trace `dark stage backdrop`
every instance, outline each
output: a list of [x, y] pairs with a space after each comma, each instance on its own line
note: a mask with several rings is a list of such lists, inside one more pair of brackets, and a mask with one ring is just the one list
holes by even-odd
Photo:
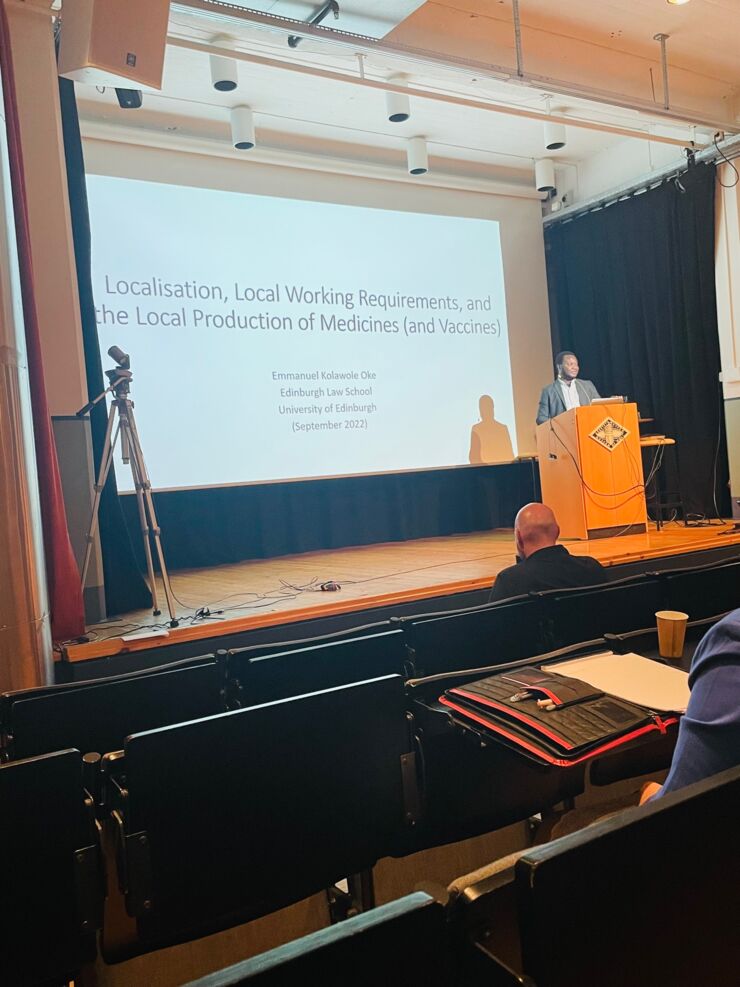
[[[435, 536], [512, 526], [517, 509], [536, 497], [534, 463], [524, 461], [506, 465], [258, 485], [164, 492], [155, 496], [168, 568], [197, 567], [332, 548]], [[136, 502], [132, 494], [119, 497], [131, 532], [138, 527]], [[138, 539], [133, 543], [144, 565]], [[316, 573], [322, 578], [331, 579], [331, 573]]]
[[[714, 276], [714, 165], [699, 165], [682, 174], [679, 184], [671, 180], [656, 188], [575, 219], [547, 226], [545, 234], [553, 349], [572, 349], [578, 355], [584, 377], [593, 380], [602, 395], [625, 394], [638, 403], [642, 416], [656, 418], [650, 430], [676, 438], [676, 449], [667, 451], [664, 466], [665, 488], [680, 491], [685, 513], [715, 515], [715, 493], [720, 512], [729, 512], [727, 459], [720, 400], [720, 363]], [[715, 456], [719, 441], [715, 479]]]

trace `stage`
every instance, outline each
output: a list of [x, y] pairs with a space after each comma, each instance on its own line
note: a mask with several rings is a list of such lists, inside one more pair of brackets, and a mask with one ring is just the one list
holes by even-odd
[[[191, 653], [193, 642], [209, 640], [207, 649], [232, 646], [233, 636], [252, 631], [285, 627], [285, 634], [276, 633], [275, 640], [304, 636], [286, 625], [320, 626], [321, 622], [356, 614], [354, 624], [369, 623], [392, 614], [441, 610], [484, 603], [498, 572], [514, 563], [514, 540], [511, 528], [491, 531], [315, 552], [204, 569], [176, 571], [171, 577], [180, 627], [168, 628], [165, 614], [154, 618], [150, 611], [137, 611], [87, 628], [89, 643], [69, 645], [59, 655], [67, 662], [76, 663], [181, 644]], [[614, 570], [614, 578], [651, 568], [674, 567], [712, 562], [740, 552], [740, 531], [735, 531], [732, 523], [685, 527], [673, 521], [658, 532], [652, 522], [646, 533], [582, 541], [562, 541], [574, 555], [590, 555]], [[326, 582], [340, 585], [338, 590], [321, 590]], [[128, 635], [137, 635], [135, 640], [122, 640]]]

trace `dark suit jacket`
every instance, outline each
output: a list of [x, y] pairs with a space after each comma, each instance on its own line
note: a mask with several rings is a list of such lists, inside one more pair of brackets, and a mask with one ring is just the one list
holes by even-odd
[[598, 561], [588, 556], [580, 557], [570, 555], [566, 548], [560, 545], [540, 549], [520, 563], [503, 570], [496, 578], [490, 598], [491, 602], [532, 592], [600, 584], [608, 581], [607, 572]]
[[[542, 389], [536, 420], [537, 425], [566, 411], [566, 408], [559, 379]], [[601, 397], [591, 381], [576, 379], [574, 383], [577, 389], [581, 405], [589, 405], [594, 398]]]

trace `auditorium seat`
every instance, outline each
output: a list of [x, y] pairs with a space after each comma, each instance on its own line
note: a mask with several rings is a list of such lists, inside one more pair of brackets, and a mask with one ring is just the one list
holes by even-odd
[[103, 897], [103, 886], [97, 837], [93, 817], [85, 802], [80, 751], [67, 750], [0, 766], [0, 983], [5, 987], [22, 987], [66, 983], [86, 961], [95, 956], [95, 930], [99, 928]]
[[473, 669], [528, 657], [547, 649], [542, 644], [539, 622], [540, 602], [526, 595], [495, 603], [456, 611], [403, 618], [397, 622], [406, 636], [412, 678], [469, 668]]
[[3, 739], [4, 757], [13, 760], [73, 747], [85, 754], [92, 751], [101, 754], [121, 749], [127, 735], [174, 723], [210, 715], [224, 710], [224, 661], [212, 654], [166, 666], [104, 679], [97, 679], [10, 692], [0, 696], [0, 730]]
[[342, 878], [371, 868], [379, 857], [391, 854], [417, 817], [416, 772], [402, 677], [390, 676], [236, 711], [129, 737], [118, 772], [120, 797], [114, 814], [119, 824], [124, 866], [120, 875], [128, 914], [136, 919], [136, 935], [126, 943], [104, 934], [103, 954], [110, 963], [161, 946], [198, 937], [264, 915], [327, 888]]
[[664, 608], [688, 613], [691, 620], [719, 615], [740, 607], [740, 561], [733, 561], [718, 565], [710, 565], [677, 571], [665, 571], [660, 574], [664, 597]]
[[[469, 722], [461, 722], [450, 709], [439, 703], [438, 699], [445, 690], [488, 674], [490, 669], [480, 668], [472, 671], [443, 673], [407, 682], [406, 689], [413, 713], [423, 768], [424, 813], [415, 833], [416, 849], [458, 841], [506, 826], [580, 795], [585, 788], [585, 767], [552, 768], [523, 755], [498, 742], [491, 734]], [[574, 658], [593, 651], [593, 644], [577, 644], [558, 652], [558, 658]], [[537, 664], [555, 657], [550, 653], [530, 657], [515, 666]]]
[[323, 987], [376, 987], [380, 984], [419, 985], [426, 987], [446, 987], [453, 984], [443, 906], [425, 893], [417, 892], [192, 982], [187, 987], [285, 987], [289, 984], [317, 984]]
[[382, 622], [327, 636], [280, 644], [260, 645], [233, 650], [228, 653], [228, 676], [232, 686], [230, 704], [238, 706], [253, 705], [392, 674], [403, 674], [406, 655], [401, 629], [392, 629], [390, 622]]
[[449, 907], [451, 921], [463, 923], [479, 950], [504, 958], [533, 987], [652, 987], [659, 983], [682, 987], [710, 984], [714, 987], [733, 987], [738, 981], [737, 923], [740, 912], [740, 858], [734, 840], [740, 821], [740, 766], [640, 807], [630, 808], [565, 837], [525, 852], [508, 872], [494, 864], [486, 877], [477, 872], [469, 883], [458, 879]]
[[639, 575], [610, 583], [587, 587], [552, 590], [536, 593], [542, 609], [543, 652], [602, 637], [607, 633], [615, 634], [655, 625], [655, 611], [663, 608], [660, 582], [657, 576]]

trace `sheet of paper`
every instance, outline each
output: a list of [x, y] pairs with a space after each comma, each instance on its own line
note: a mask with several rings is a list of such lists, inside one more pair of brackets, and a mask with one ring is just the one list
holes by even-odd
[[659, 712], [666, 711], [685, 712], [689, 698], [688, 673], [633, 653], [620, 655], [608, 652], [549, 665], [548, 670], [580, 679], [603, 691]]

